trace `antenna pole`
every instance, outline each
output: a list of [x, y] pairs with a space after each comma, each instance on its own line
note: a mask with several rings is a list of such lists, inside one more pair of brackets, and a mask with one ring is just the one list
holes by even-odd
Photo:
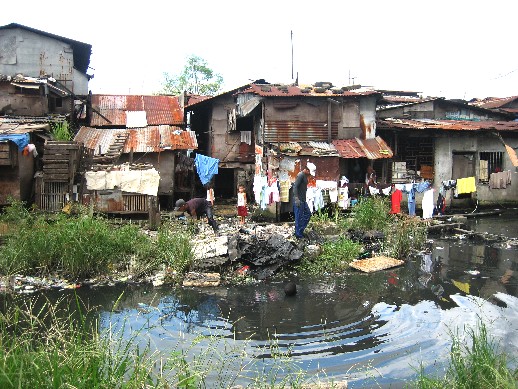
[[293, 46], [293, 32], [291, 29], [291, 54], [292, 58], [291, 75], [292, 81], [294, 78], [294, 60], [293, 55], [294, 51]]

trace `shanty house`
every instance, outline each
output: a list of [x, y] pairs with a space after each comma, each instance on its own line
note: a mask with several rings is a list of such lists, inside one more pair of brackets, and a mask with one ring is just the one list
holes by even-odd
[[[197, 139], [193, 133], [184, 129], [183, 114], [178, 98], [169, 96], [113, 95], [92, 95], [92, 109], [90, 125], [81, 127], [74, 139], [90, 151], [86, 176], [91, 178], [91, 183], [84, 182], [85, 189], [83, 199], [88, 203], [93, 195], [100, 211], [127, 213], [148, 212], [148, 196], [156, 196], [162, 209], [172, 209], [174, 196], [192, 195], [193, 189], [194, 175], [192, 159], [187, 156], [188, 152], [197, 149]], [[132, 171], [145, 171], [152, 183], [142, 182], [147, 178], [142, 178], [139, 185], [112, 182], [111, 186], [98, 180], [100, 173], [96, 175], [91, 172]], [[125, 180], [121, 173], [117, 173], [120, 180]], [[129, 176], [137, 173], [123, 173]], [[157, 177], [156, 183], [153, 177]]]
[[500, 98], [488, 98], [480, 100], [474, 99], [469, 102], [470, 105], [478, 107], [487, 109], [498, 112], [502, 112], [514, 115], [514, 118], [518, 119], [518, 96], [510, 96], [512, 97]]
[[75, 105], [81, 106], [80, 99], [88, 96], [88, 82], [91, 77], [88, 73], [91, 51], [91, 45], [28, 27], [16, 23], [0, 26], [0, 115], [21, 116], [43, 116], [51, 114], [71, 115], [74, 111]]
[[479, 204], [491, 204], [498, 205], [518, 202], [518, 159], [516, 153], [518, 146], [518, 121], [500, 121], [488, 120], [482, 121], [385, 118], [377, 121], [378, 132], [388, 141], [394, 152], [392, 175], [392, 183], [406, 183], [426, 179], [432, 181], [434, 189], [438, 192], [445, 181], [474, 177], [477, 190], [467, 195], [455, 196], [454, 191], [449, 191], [445, 199], [448, 204], [454, 206], [465, 206]]
[[[346, 88], [337, 88], [325, 82], [306, 87], [293, 85], [275, 85], [259, 79], [253, 83], [202, 101], [185, 105], [189, 124], [199, 137], [200, 152], [219, 160], [219, 172], [215, 179], [216, 195], [226, 198], [235, 196], [237, 184], [247, 184], [250, 193], [254, 177], [261, 176], [274, 177], [293, 180], [303, 164], [309, 161], [317, 166], [317, 179], [336, 181], [343, 175], [350, 177], [352, 182], [363, 182], [367, 166], [377, 159], [391, 158], [392, 153], [383, 140], [376, 136], [376, 103], [380, 96], [376, 91], [351, 91]], [[380, 163], [380, 174], [386, 170]]]
[[9, 203], [9, 198], [28, 203], [32, 203], [35, 194], [34, 181], [34, 176], [41, 162], [41, 156], [43, 148], [43, 144], [48, 137], [48, 133], [50, 129], [50, 124], [32, 123], [22, 122], [18, 120], [5, 121], [0, 117], [0, 205], [5, 205]]

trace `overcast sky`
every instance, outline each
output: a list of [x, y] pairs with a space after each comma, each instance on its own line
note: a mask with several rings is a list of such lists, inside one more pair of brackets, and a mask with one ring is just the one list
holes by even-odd
[[229, 90], [261, 78], [271, 83], [292, 83], [292, 40], [294, 76], [298, 72], [300, 84], [328, 81], [339, 87], [353, 83], [376, 88], [421, 92], [425, 96], [472, 99], [491, 96], [502, 97], [518, 95], [518, 53], [516, 33], [518, 0], [472, 1], [456, 0], [414, 1], [352, 1], [348, 0], [307, 2], [282, 0], [242, 1], [207, 0], [187, 1], [100, 1], [74, 2], [58, 0], [46, 2], [28, 0], [19, 5], [14, 4], [0, 13], [0, 25], [17, 23], [92, 45], [90, 90], [95, 94], [151, 94], [160, 90], [164, 71], [174, 75], [181, 72], [189, 55], [194, 54], [206, 60], [210, 68], [224, 77], [224, 90]]

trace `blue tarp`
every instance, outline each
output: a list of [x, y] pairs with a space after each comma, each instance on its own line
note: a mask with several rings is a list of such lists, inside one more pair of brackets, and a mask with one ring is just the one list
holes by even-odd
[[18, 147], [21, 152], [28, 144], [29, 142], [29, 135], [30, 134], [26, 133], [24, 134], [0, 134], [0, 141], [11, 141], [15, 143]]

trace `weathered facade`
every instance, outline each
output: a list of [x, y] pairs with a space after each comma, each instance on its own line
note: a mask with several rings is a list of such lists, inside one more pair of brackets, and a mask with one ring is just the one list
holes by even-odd
[[[250, 186], [254, 175], [271, 175], [284, 158], [296, 160], [296, 165], [289, 176], [293, 178], [300, 169], [301, 164], [310, 161], [317, 165], [317, 179], [338, 180], [341, 175], [351, 176], [352, 165], [346, 159], [356, 159], [357, 164], [361, 160], [363, 175], [370, 159], [389, 157], [384, 155], [365, 154], [366, 145], [360, 146], [361, 140], [376, 139], [376, 104], [380, 95], [373, 91], [355, 92], [342, 88], [335, 88], [329, 83], [318, 83], [312, 86], [273, 85], [260, 80], [253, 83], [200, 102], [187, 105], [185, 109], [189, 116], [191, 128], [199, 135], [200, 152], [220, 160], [220, 173], [215, 180], [216, 192], [223, 197], [235, 196], [237, 184], [246, 183]], [[362, 152], [352, 155], [340, 154], [333, 141], [351, 139]]]
[[[88, 170], [108, 170], [119, 169], [119, 165], [127, 165], [132, 170], [155, 169], [159, 175], [158, 187], [155, 195], [163, 209], [172, 209], [174, 196], [188, 196], [193, 194], [194, 174], [192, 164], [189, 168], [187, 152], [197, 149], [197, 138], [192, 132], [184, 130], [183, 112], [176, 97], [166, 96], [115, 95], [93, 95], [90, 126], [82, 126], [74, 139], [90, 151], [91, 157]], [[146, 197], [148, 193], [132, 193], [118, 188], [115, 195], [113, 189], [100, 189], [93, 191], [85, 191], [83, 198], [87, 203], [90, 196], [94, 195], [101, 211], [135, 213], [148, 211]], [[107, 201], [102, 200], [103, 196], [108, 197]]]
[[[518, 160], [516, 153], [518, 146], [518, 122], [514, 121], [501, 122], [491, 121], [429, 120], [393, 119], [378, 120], [378, 131], [390, 144], [394, 152], [392, 175], [392, 182], [409, 182], [423, 178], [432, 181], [434, 189], [439, 190], [443, 181], [452, 180], [469, 177], [475, 177], [476, 191], [468, 196], [454, 197], [451, 191], [446, 198], [446, 202], [453, 206], [464, 206], [477, 204], [486, 205], [499, 205], [518, 202]], [[511, 183], [504, 188], [491, 188], [490, 182], [491, 174], [509, 171]], [[405, 165], [404, 171], [396, 169], [399, 163]]]
[[88, 92], [88, 82], [91, 76], [87, 75], [91, 53], [91, 45], [18, 24], [14, 23], [0, 27], [0, 74], [9, 77], [14, 77], [19, 74], [29, 77], [54, 80], [67, 90], [78, 96], [86, 96]]
[[[0, 119], [0, 205], [5, 205], [9, 203], [9, 198], [20, 201], [31, 203], [34, 199], [34, 175], [41, 163], [40, 160], [43, 149], [43, 145], [50, 129], [50, 124], [35, 124], [15, 122], [5, 122]], [[34, 150], [29, 151], [26, 147], [30, 144], [35, 146]]]

